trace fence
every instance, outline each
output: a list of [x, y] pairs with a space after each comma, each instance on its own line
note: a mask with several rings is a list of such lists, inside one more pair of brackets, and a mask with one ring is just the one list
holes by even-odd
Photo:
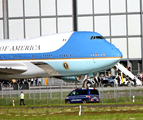
[[[61, 81], [59, 82], [51, 81], [53, 82], [49, 82], [47, 86], [43, 85], [41, 85], [35, 86], [35, 84], [31, 85], [28, 82], [28, 89], [24, 89], [20, 87], [20, 84], [17, 84], [17, 89], [14, 89], [14, 86], [10, 84], [7, 85], [1, 84], [0, 98], [0, 105], [12, 105], [14, 99], [15, 102], [15, 105], [19, 105], [19, 96], [22, 90], [24, 92], [25, 96], [25, 102], [27, 105], [31, 105], [54, 104], [64, 104], [64, 100], [65, 98], [70, 92], [71, 91], [76, 88], [76, 87], [81, 88], [82, 85], [80, 84], [75, 85], [74, 83], [66, 83]], [[100, 103], [109, 103], [128, 102], [133, 102], [133, 96], [135, 96], [134, 98], [134, 102], [141, 102], [143, 98], [143, 91], [142, 86], [132, 87], [134, 86], [129, 86], [123, 87], [125, 86], [119, 87], [118, 86], [112, 87], [105, 87], [101, 86], [96, 88], [99, 90], [100, 99]]]

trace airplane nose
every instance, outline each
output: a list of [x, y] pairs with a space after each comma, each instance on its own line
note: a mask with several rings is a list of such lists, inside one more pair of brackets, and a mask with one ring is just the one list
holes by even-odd
[[123, 56], [121, 51], [117, 48], [115, 46], [112, 48], [113, 52], [112, 51], [113, 56], [122, 58], [122, 56]]

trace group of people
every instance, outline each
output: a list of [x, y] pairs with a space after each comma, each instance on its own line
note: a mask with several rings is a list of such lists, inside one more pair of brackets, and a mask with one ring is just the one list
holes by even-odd
[[[105, 77], [95, 76], [94, 79], [96, 86], [101, 86], [99, 85], [103, 83], [101, 82], [105, 79], [107, 79], [112, 76], [109, 75], [109, 76], [106, 75]], [[117, 80], [118, 84], [119, 85], [120, 85], [122, 81], [121, 80], [121, 76], [118, 75], [115, 79]], [[134, 83], [135, 88], [136, 86], [136, 80], [137, 82], [136, 77], [134, 77], [133, 81]], [[127, 78], [126, 78], [127, 80], [129, 79]], [[142, 79], [143, 79], [143, 78], [142, 77]], [[141, 79], [140, 78], [140, 80], [141, 80]]]
[[94, 79], [96, 86], [100, 86], [101, 82], [102, 84], [103, 78], [99, 76], [95, 76]]
[[42, 85], [42, 78], [37, 78], [33, 79], [32, 77], [31, 81], [31, 85], [33, 85], [34, 83], [35, 80], [35, 87], [36, 86]]
[[16, 83], [24, 84], [28, 84], [30, 81], [30, 83], [32, 86], [35, 82], [35, 86], [43, 85], [42, 84], [42, 78], [38, 78], [32, 79], [34, 78], [30, 79], [17, 79], [15, 83], [18, 82]]

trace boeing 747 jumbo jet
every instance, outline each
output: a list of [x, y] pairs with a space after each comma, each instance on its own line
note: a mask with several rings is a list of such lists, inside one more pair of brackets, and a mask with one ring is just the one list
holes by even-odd
[[15, 40], [0, 40], [0, 79], [13, 79], [34, 78], [53, 77], [60, 78], [66, 80], [80, 80], [84, 79], [85, 75], [93, 74], [94, 73], [111, 68], [113, 66], [118, 62], [119, 62], [122, 57], [122, 53], [112, 44], [107, 41], [99, 34], [95, 32], [71, 32], [67, 33], [55, 34], [29, 39]]

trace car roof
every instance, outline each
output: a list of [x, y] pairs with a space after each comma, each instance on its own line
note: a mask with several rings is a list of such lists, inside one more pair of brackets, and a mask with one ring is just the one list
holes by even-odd
[[93, 88], [75, 88], [75, 90], [97, 90], [99, 89]]

